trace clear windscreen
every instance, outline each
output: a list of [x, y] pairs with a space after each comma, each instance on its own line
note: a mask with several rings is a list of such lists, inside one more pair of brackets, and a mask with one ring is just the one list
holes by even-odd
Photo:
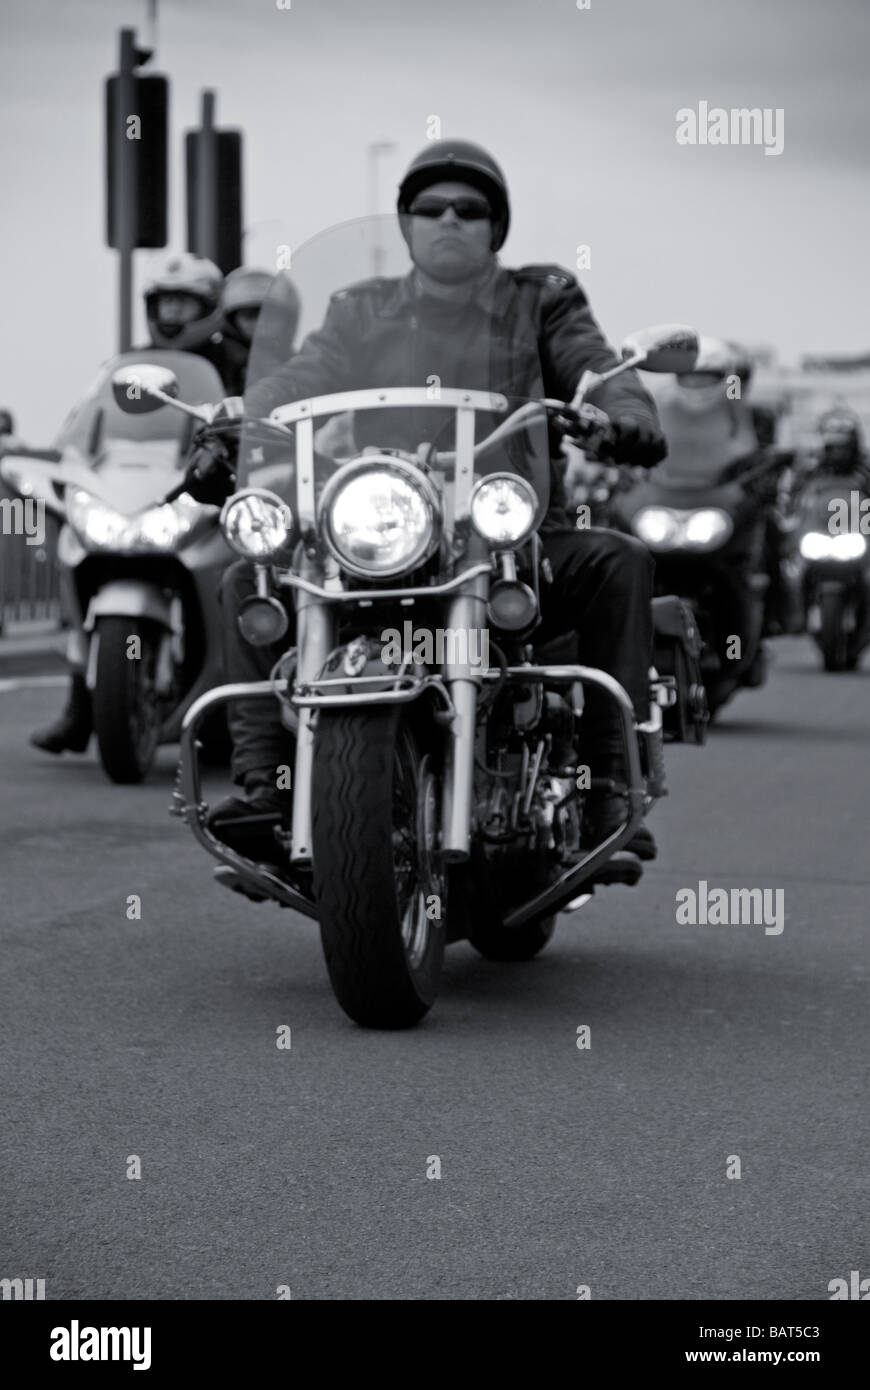
[[[292, 449], [279, 441], [272, 445], [251, 417], [262, 419], [277, 407], [314, 397], [365, 390], [410, 387], [423, 388], [427, 402], [410, 406], [352, 410], [340, 407], [315, 421], [316, 474], [320, 486], [340, 463], [369, 449], [397, 449], [416, 455], [424, 442], [449, 457], [456, 449], [456, 410], [441, 401], [441, 393], [450, 388], [501, 394], [507, 398], [507, 409], [479, 411], [475, 416], [475, 440], [480, 443], [520, 405], [544, 397], [543, 377], [533, 323], [520, 302], [511, 278], [493, 259], [484, 273], [438, 293], [441, 281], [425, 283], [416, 275], [398, 216], [359, 219], [327, 229], [292, 253], [290, 267], [278, 273], [260, 314], [249, 358], [239, 483], [257, 485], [259, 472], [267, 467], [274, 487], [277, 464], [287, 470], [284, 485], [277, 488], [292, 503], [293, 481]], [[478, 456], [475, 476], [497, 471], [518, 472], [532, 484], [539, 501], [539, 520], [547, 508], [549, 485], [549, 445], [545, 414], [538, 410], [521, 431]], [[299, 332], [294, 342], [288, 277], [302, 302]], [[447, 489], [451, 485], [452, 464], [447, 456], [443, 461]]]
[[686, 486], [706, 487], [714, 485], [726, 466], [757, 452], [758, 441], [753, 424], [749, 400], [728, 400], [722, 384], [695, 391], [680, 387], [676, 378], [667, 376], [652, 384], [660, 420], [668, 444], [668, 456], [659, 466], [660, 473]]

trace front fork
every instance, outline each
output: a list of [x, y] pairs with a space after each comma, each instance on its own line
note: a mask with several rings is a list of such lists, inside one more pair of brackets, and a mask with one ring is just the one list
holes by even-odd
[[[291, 864], [308, 867], [312, 862], [312, 786], [314, 767], [314, 723], [317, 710], [310, 708], [299, 708], [293, 784], [292, 837]], [[332, 606], [301, 589], [296, 589], [297, 652], [296, 687], [305, 686], [319, 677], [336, 642], [336, 622]], [[303, 554], [300, 572], [301, 578], [320, 584], [323, 580], [323, 569], [316, 558]]]
[[[469, 581], [467, 585], [447, 606], [448, 626], [454, 633], [466, 633], [465, 662], [446, 662], [443, 668], [443, 678], [455, 710], [450, 722], [443, 789], [441, 840], [442, 855], [445, 862], [463, 862], [470, 856], [473, 810], [473, 785], [478, 691], [483, 679], [481, 666], [471, 663], [471, 632], [477, 630], [481, 640], [474, 644], [478, 654], [484, 651], [483, 635], [486, 629], [490, 573], [484, 572]], [[485, 543], [471, 535], [465, 559], [472, 564], [489, 557]]]

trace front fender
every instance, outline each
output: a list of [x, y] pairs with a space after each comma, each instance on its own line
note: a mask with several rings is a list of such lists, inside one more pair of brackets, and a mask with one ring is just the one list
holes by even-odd
[[117, 580], [106, 584], [91, 598], [83, 627], [86, 632], [93, 631], [98, 617], [119, 616], [133, 618], [145, 618], [158, 623], [170, 631], [174, 630], [171, 601], [155, 584], [142, 580]]

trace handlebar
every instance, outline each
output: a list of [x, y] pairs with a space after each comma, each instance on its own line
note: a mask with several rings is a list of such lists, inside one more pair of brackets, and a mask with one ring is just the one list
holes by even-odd
[[[565, 437], [586, 451], [601, 455], [612, 449], [615, 437], [607, 415], [596, 407], [583, 404], [578, 409], [563, 401], [547, 398], [524, 402], [486, 437], [474, 446], [473, 454], [476, 459], [522, 430], [537, 416], [543, 416]], [[194, 439], [191, 447], [200, 447], [211, 438], [219, 438], [223, 435], [240, 435], [244, 427], [250, 432], [252, 427], [270, 432], [273, 442], [276, 434], [291, 442], [293, 437], [292, 428], [265, 418], [236, 417], [203, 424]], [[203, 475], [195, 470], [192, 476], [188, 475], [164, 497], [164, 503], [171, 503], [187, 490], [191, 481], [202, 481], [212, 470], [207, 470]], [[456, 450], [431, 452], [430, 461], [436, 469], [447, 472], [456, 461]]]

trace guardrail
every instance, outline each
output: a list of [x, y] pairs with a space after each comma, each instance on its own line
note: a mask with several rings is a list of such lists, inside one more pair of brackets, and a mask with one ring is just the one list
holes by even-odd
[[[0, 530], [0, 633], [9, 623], [38, 620], [54, 620], [60, 625], [59, 573], [56, 555], [57, 537], [57, 525], [47, 522], [45, 541], [39, 545], [29, 544], [26, 536]], [[0, 491], [0, 500], [8, 494]]]

